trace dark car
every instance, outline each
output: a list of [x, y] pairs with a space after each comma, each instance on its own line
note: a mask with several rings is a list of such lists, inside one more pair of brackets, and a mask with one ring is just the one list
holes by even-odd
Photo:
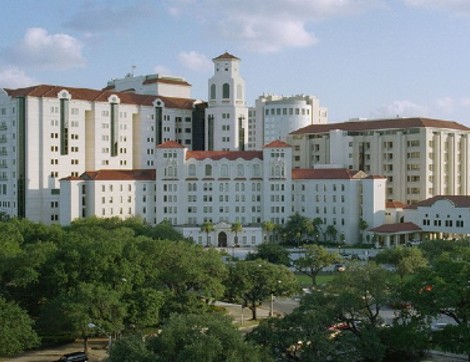
[[83, 352], [72, 352], [74, 353], [65, 354], [55, 361], [53, 362], [86, 362], [89, 360], [88, 359], [87, 355]]

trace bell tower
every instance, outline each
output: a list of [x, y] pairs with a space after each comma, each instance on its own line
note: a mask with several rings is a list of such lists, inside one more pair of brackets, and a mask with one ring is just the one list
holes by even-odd
[[225, 53], [213, 59], [214, 67], [214, 75], [209, 79], [208, 86], [208, 106], [205, 117], [206, 142], [205, 147], [206, 150], [244, 150], [247, 143], [248, 108], [246, 107], [245, 96], [245, 81], [239, 74], [240, 59], [226, 52]]

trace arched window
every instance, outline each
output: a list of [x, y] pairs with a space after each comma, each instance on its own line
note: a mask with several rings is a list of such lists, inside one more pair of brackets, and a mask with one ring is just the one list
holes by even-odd
[[278, 177], [281, 176], [281, 169], [279, 165], [275, 165], [272, 170], [272, 174], [274, 177]]
[[220, 183], [219, 186], [219, 192], [223, 192], [223, 187], [224, 189], [223, 184], [224, 183]]
[[228, 177], [228, 166], [227, 164], [223, 164], [222, 166], [221, 164], [221, 177]]
[[253, 167], [253, 176], [256, 177], [260, 177], [260, 165], [258, 164], [254, 164]]
[[205, 165], [205, 176], [212, 176], [212, 165]]
[[188, 175], [193, 177], [196, 176], [196, 166], [194, 164], [190, 164], [188, 170]]
[[237, 167], [237, 176], [239, 177], [243, 177], [244, 175], [244, 166], [242, 164], [238, 164]]
[[212, 84], [210, 89], [211, 95], [211, 99], [216, 99], [216, 85], [214, 84]]
[[230, 98], [230, 85], [228, 83], [224, 83], [222, 87], [222, 98], [227, 99], [225, 98]]

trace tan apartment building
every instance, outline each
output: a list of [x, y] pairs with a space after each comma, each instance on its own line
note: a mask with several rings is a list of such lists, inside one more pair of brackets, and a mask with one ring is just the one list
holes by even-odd
[[384, 175], [387, 179], [386, 201], [398, 200], [407, 204], [413, 204], [436, 195], [470, 195], [470, 159], [469, 154], [470, 128], [456, 122], [416, 117], [372, 120], [354, 120], [346, 122], [316, 125], [311, 125], [290, 133], [287, 142], [293, 146], [293, 168], [314, 168], [325, 164], [357, 170], [362, 170], [368, 174]]

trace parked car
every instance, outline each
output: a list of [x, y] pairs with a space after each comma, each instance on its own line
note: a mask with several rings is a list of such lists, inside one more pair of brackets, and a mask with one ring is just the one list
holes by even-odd
[[338, 272], [344, 272], [346, 269], [345, 265], [341, 264], [337, 264], [334, 266], [334, 270]]
[[86, 354], [87, 353], [81, 352], [72, 352], [74, 353], [70, 353], [62, 355], [58, 360], [54, 361], [55, 362], [88, 362], [88, 358]]

